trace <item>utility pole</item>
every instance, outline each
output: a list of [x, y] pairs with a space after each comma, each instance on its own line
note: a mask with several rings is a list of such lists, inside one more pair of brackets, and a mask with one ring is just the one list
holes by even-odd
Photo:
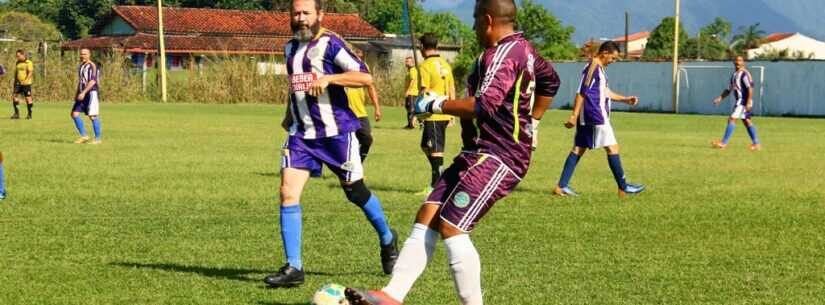
[[412, 0], [405, 0], [404, 2], [408, 18], [408, 27], [410, 38], [414, 62], [417, 78], [417, 85], [420, 87], [415, 89], [420, 89], [422, 82], [422, 77], [419, 68], [419, 63], [417, 53], [417, 45], [415, 41], [415, 34], [412, 16], [412, 6], [410, 2]]
[[630, 14], [626, 10], [625, 15], [625, 35], [624, 48], [625, 50], [624, 59], [627, 60], [629, 56], [629, 38], [630, 18]]
[[673, 59], [672, 68], [672, 105], [674, 113], [678, 113], [679, 101], [679, 58], [679, 36], [680, 30], [679, 26], [680, 22], [680, 0], [675, 0], [675, 22]]
[[161, 96], [161, 102], [167, 102], [167, 101], [166, 62], [164, 35], [163, 21], [162, 0], [158, 0], [157, 4], [158, 24], [158, 45], [159, 57], [160, 57], [158, 62], [160, 74]]

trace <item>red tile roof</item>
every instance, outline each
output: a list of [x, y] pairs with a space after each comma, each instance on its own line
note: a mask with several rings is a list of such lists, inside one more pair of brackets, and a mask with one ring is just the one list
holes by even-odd
[[[629, 35], [628, 38], [629, 41], [634, 41], [647, 38], [649, 37], [651, 33], [646, 31], [635, 33]], [[623, 35], [619, 36], [612, 39], [611, 40], [615, 42], [624, 42], [625, 40], [625, 36]]]
[[785, 32], [781, 33], [775, 33], [768, 35], [767, 36], [763, 38], [762, 43], [770, 43], [780, 41], [790, 37], [796, 34], [797, 33], [789, 32]]
[[[248, 35], [291, 36], [289, 13], [270, 11], [233, 10], [193, 8], [179, 8], [169, 7], [164, 9], [164, 30], [168, 33], [191, 33], [233, 35]], [[345, 14], [327, 13], [322, 22], [323, 26], [349, 39], [375, 39], [383, 37], [384, 34], [356, 14]], [[155, 6], [113, 6], [113, 13], [119, 15], [138, 32], [157, 32], [157, 16]]]
[[[255, 54], [282, 54], [283, 48], [289, 38], [277, 37], [220, 36], [171, 35], [167, 35], [165, 39], [167, 53], [176, 53]], [[62, 45], [62, 49], [78, 49], [83, 47], [93, 49], [109, 49], [109, 48], [138, 53], [144, 52], [153, 53], [157, 51], [157, 35], [139, 33], [131, 36], [107, 36], [91, 37], [67, 42]]]

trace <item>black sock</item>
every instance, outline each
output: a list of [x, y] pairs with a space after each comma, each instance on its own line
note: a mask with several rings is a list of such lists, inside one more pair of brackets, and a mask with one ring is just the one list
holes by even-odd
[[435, 186], [436, 181], [438, 180], [441, 174], [441, 167], [443, 164], [443, 157], [439, 156], [428, 156], [428, 159], [431, 165], [431, 186]]
[[14, 113], [17, 114], [19, 114], [19, 106], [18, 108], [19, 103], [17, 102], [13, 102]]
[[27, 108], [28, 114], [30, 117], [32, 113], [33, 104], [27, 104]]

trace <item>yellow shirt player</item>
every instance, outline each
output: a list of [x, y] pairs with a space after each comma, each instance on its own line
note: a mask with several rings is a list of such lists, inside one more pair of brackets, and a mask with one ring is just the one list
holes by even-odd
[[27, 119], [32, 119], [32, 110], [33, 104], [32, 89], [34, 70], [33, 62], [29, 60], [23, 50], [17, 50], [16, 55], [17, 60], [15, 68], [14, 88], [12, 100], [13, 102], [14, 113], [11, 117], [11, 119], [19, 119], [19, 96], [25, 97], [28, 111]]
[[[421, 75], [421, 81], [420, 88], [421, 92], [432, 92], [441, 96], [448, 96], [450, 100], [455, 99], [455, 82], [452, 73], [452, 68], [446, 60], [439, 55], [437, 49], [438, 39], [434, 33], [426, 33], [420, 39], [422, 47], [422, 53], [425, 59], [419, 68]], [[453, 116], [439, 114], [420, 118], [424, 120], [424, 125], [421, 143], [422, 150], [426, 155], [431, 166], [431, 184], [418, 194], [427, 195], [440, 177], [443, 163], [446, 129]]]
[[420, 88], [418, 84], [418, 71], [414, 62], [414, 58], [411, 56], [405, 59], [405, 65], [407, 69], [407, 77], [406, 82], [408, 85], [405, 95], [405, 107], [407, 111], [407, 125], [403, 128], [408, 129], [413, 129], [416, 121], [416, 118], [413, 111], [413, 104], [420, 92]]
[[[368, 95], [375, 109], [375, 119], [378, 123], [381, 119], [381, 111], [375, 87], [372, 85], [365, 87], [346, 87], [345, 91], [348, 99], [349, 107], [353, 112], [360, 122], [361, 127], [354, 133], [360, 145], [359, 150], [362, 162], [366, 160], [370, 148], [373, 142], [373, 138], [371, 134], [371, 126], [365, 104]], [[363, 60], [364, 55], [361, 49], [353, 48], [356, 56]], [[371, 71], [368, 65], [366, 70]]]

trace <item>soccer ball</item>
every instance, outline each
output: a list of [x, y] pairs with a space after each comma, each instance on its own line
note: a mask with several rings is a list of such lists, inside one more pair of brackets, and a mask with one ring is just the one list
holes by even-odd
[[312, 305], [350, 305], [345, 296], [345, 287], [341, 285], [335, 284], [326, 284], [317, 290], [314, 295], [312, 299]]

